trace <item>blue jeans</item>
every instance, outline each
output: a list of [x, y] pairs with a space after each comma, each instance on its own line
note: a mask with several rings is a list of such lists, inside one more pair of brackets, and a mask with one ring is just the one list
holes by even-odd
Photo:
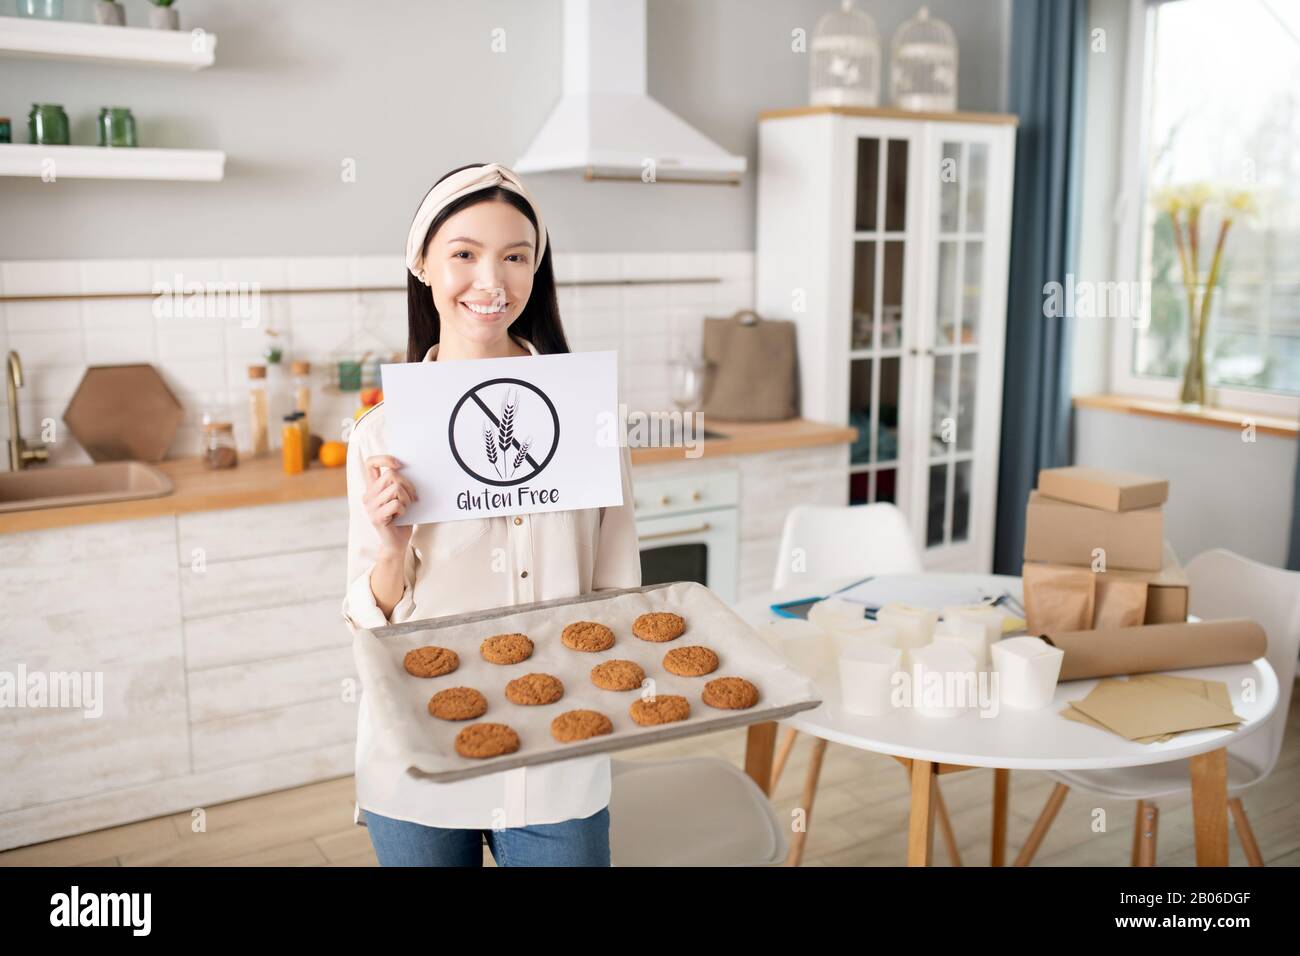
[[568, 820], [557, 823], [493, 830], [442, 828], [389, 818], [362, 809], [371, 841], [381, 866], [481, 866], [484, 836], [498, 866], [610, 867], [609, 815], [607, 807], [586, 818]]

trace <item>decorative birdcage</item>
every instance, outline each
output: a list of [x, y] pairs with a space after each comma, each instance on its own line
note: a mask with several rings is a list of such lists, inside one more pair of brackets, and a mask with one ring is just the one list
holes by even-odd
[[873, 21], [867, 14], [854, 9], [852, 0], [842, 0], [840, 10], [827, 13], [818, 22], [811, 45], [812, 52], [810, 73], [811, 105], [859, 106], [866, 107], [879, 106], [880, 97], [881, 49], [880, 35]]
[[928, 9], [923, 5], [915, 16], [900, 26], [891, 44], [890, 95], [892, 104], [901, 109], [936, 112], [951, 112], [957, 109], [958, 48], [954, 31], [943, 21], [930, 17]]

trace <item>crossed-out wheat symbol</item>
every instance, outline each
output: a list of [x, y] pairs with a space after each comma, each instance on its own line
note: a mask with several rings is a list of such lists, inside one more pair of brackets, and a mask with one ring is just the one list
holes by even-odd
[[533, 439], [531, 435], [521, 443], [514, 438], [514, 417], [519, 404], [517, 390], [507, 390], [503, 398], [495, 432], [490, 419], [484, 418], [484, 437], [486, 458], [503, 480], [508, 480], [526, 459]]

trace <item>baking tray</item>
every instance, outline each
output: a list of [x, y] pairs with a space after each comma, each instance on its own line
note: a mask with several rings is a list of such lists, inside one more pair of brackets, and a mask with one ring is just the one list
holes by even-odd
[[[703, 585], [690, 581], [597, 592], [569, 598], [355, 630], [354, 654], [375, 729], [384, 746], [415, 773], [438, 782], [449, 782], [512, 769], [603, 753], [778, 719], [821, 705], [815, 683], [792, 668], [713, 592]], [[672, 724], [642, 727], [632, 721], [627, 710], [641, 691], [604, 691], [590, 682], [590, 668], [610, 658], [636, 661], [654, 681], [656, 694], [681, 694], [691, 702], [691, 717]], [[507, 723], [520, 735], [521, 747], [515, 753], [487, 759], [463, 758], [454, 751], [454, 739], [462, 728], [478, 721]], [[477, 687], [488, 700], [488, 712], [473, 721], [445, 721], [430, 716], [426, 706], [432, 694], [453, 686]], [[569, 744], [557, 743], [548, 730], [555, 715], [580, 707], [608, 714], [614, 727], [612, 734]], [[703, 704], [700, 693], [709, 679], [738, 675], [754, 683], [760, 693], [758, 705], [743, 711], [719, 710]], [[565, 695], [553, 705], [521, 706], [506, 701], [503, 689], [510, 680], [531, 672], [551, 673], [564, 683]], [[406, 673], [402, 662], [407, 650], [430, 644], [449, 647], [459, 654], [459, 669], [438, 678], [416, 678]], [[671, 648], [699, 644], [710, 648], [721, 658], [718, 670], [703, 677], [677, 677], [664, 669], [661, 658]], [[525, 632], [536, 644], [532, 658], [515, 665], [494, 665], [482, 659], [478, 647], [485, 637], [506, 632]], [[563, 646], [559, 637], [564, 626], [576, 620], [595, 620], [613, 629], [616, 643], [604, 653], [577, 652]], [[641, 613], [671, 610], [684, 616], [688, 629], [674, 641], [653, 644], [632, 636], [631, 622]]]

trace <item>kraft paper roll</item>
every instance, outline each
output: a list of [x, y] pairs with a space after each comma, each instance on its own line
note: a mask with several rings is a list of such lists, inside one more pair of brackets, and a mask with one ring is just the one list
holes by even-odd
[[1179, 623], [1061, 632], [1042, 638], [1065, 652], [1059, 679], [1063, 681], [1168, 670], [1250, 662], [1266, 654], [1267, 636], [1259, 623], [1249, 619], [1231, 619], [1192, 623]]

